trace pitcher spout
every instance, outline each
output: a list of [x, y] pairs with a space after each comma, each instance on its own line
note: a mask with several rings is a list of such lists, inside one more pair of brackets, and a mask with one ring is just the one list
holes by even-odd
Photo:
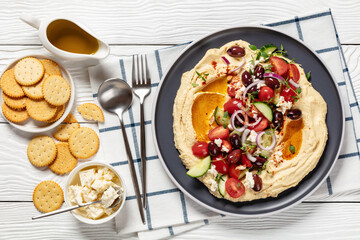
[[30, 15], [26, 14], [22, 14], [20, 17], [20, 19], [24, 22], [37, 29], [39, 29], [41, 22], [40, 20]]

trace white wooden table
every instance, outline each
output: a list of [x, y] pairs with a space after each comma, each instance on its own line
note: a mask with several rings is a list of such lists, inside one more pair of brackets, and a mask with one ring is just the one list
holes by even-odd
[[[271, 22], [326, 9], [331, 8], [336, 22], [351, 77], [355, 80], [360, 78], [360, 69], [358, 65], [360, 54], [360, 2], [356, 0], [337, 0], [319, 1], [315, 0], [291, 1], [284, 0], [274, 1], [225, 1], [219, 0], [207, 1], [193, 0], [173, 1], [159, 0], [155, 1], [133, 0], [124, 1], [54, 0], [40, 1], [36, 0], [18, 1], [0, 1], [0, 64], [1, 70], [14, 58], [29, 53], [50, 54], [42, 48], [35, 30], [19, 20], [20, 13], [24, 12], [41, 18], [49, 15], [66, 14], [77, 17], [85, 22], [111, 46], [111, 54], [117, 56], [135, 54], [169, 45], [191, 41], [218, 29], [250, 23], [255, 24]], [[74, 239], [117, 239], [114, 221], [98, 226], [85, 225], [79, 222], [69, 214], [64, 214], [38, 221], [30, 221], [31, 217], [38, 214], [32, 203], [32, 191], [37, 184], [44, 179], [52, 179], [64, 185], [67, 176], [58, 176], [47, 170], [40, 170], [32, 166], [26, 158], [26, 148], [29, 140], [25, 138], [20, 142], [14, 140], [14, 136], [19, 133], [10, 127], [4, 120], [0, 118], [0, 239], [65, 239], [70, 237]], [[260, 225], [254, 220], [247, 221], [243, 219], [228, 218], [176, 237], [174, 239], [216, 239], [220, 237], [226, 239], [270, 239], [274, 238], [335, 239], [360, 239], [360, 190], [348, 194], [335, 196], [315, 201], [310, 197], [304, 202], [285, 212], [269, 217], [266, 224]], [[76, 105], [92, 100], [87, 69], [67, 64], [76, 84]], [[136, 236], [129, 236], [131, 240]]]

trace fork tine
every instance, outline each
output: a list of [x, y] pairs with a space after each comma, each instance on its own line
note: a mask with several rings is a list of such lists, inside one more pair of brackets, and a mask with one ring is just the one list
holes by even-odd
[[142, 80], [141, 75], [142, 70], [141, 66], [141, 62], [140, 57], [141, 56], [137, 55], [137, 84], [140, 85]]
[[135, 68], [135, 57], [133, 54], [132, 59], [132, 86], [135, 86], [136, 84]]
[[145, 64], [146, 74], [145, 83], [146, 85], [150, 85], [151, 84], [150, 80], [151, 81], [149, 70], [147, 60], [147, 56], [145, 53]]
[[144, 62], [143, 55], [141, 55], [141, 76], [142, 80], [141, 84], [144, 85], [146, 80], [145, 71], [144, 69], [145, 65], [144, 67]]

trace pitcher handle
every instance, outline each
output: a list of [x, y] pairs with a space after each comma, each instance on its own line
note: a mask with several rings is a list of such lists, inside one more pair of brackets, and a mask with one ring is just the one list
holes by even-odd
[[24, 22], [37, 29], [39, 29], [41, 22], [39, 19], [27, 14], [22, 14], [20, 17], [20, 19]]

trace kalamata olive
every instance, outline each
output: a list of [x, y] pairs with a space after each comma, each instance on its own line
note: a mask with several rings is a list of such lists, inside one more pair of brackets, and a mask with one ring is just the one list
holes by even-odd
[[263, 79], [263, 77], [265, 70], [261, 65], [257, 65], [254, 70], [254, 74], [255, 78], [259, 79]]
[[241, 57], [245, 56], [245, 49], [241, 47], [237, 46], [234, 46], [230, 47], [227, 51], [228, 55], [230, 55], [232, 57]]
[[260, 191], [262, 188], [262, 179], [257, 175], [259, 174], [254, 173], [253, 175], [254, 185], [253, 190], [256, 191]]
[[258, 91], [257, 86], [256, 84], [255, 86], [253, 86], [249, 89], [247, 93], [252, 93], [256, 91]]
[[266, 78], [265, 79], [265, 84], [269, 87], [273, 89], [273, 90], [278, 88], [280, 87], [280, 83], [279, 82], [276, 78], [268, 77]]
[[241, 147], [241, 138], [238, 134], [234, 133], [236, 134], [232, 134], [230, 137], [230, 144], [232, 145], [233, 149], [237, 149]]
[[287, 117], [293, 120], [296, 120], [300, 118], [301, 116], [301, 111], [298, 109], [291, 109], [287, 111]]
[[273, 119], [273, 123], [275, 127], [281, 128], [283, 124], [283, 114], [279, 111], [275, 110], [277, 111], [274, 111]]
[[219, 155], [221, 152], [221, 148], [217, 146], [214, 142], [209, 142], [208, 144], [208, 148], [210, 155], [215, 156]]
[[253, 167], [256, 169], [261, 169], [267, 160], [265, 158], [261, 157], [256, 157], [256, 161], [254, 162], [253, 163]]
[[250, 73], [248, 71], [244, 71], [242, 74], [241, 79], [244, 86], [246, 87], [252, 83], [253, 83], [253, 80]]
[[241, 158], [241, 151], [240, 149], [236, 149], [234, 150], [228, 154], [227, 159], [228, 163], [231, 164], [235, 164], [239, 162]]

